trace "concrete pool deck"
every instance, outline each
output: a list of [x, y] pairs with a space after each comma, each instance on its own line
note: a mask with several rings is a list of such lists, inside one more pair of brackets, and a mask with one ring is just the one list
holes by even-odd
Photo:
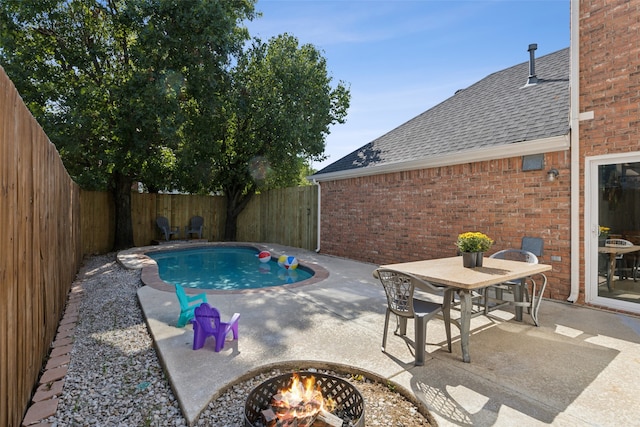
[[[302, 368], [327, 365], [351, 367], [394, 383], [412, 394], [427, 407], [440, 426], [550, 425], [587, 426], [637, 425], [640, 415], [640, 320], [635, 317], [552, 301], [543, 301], [540, 311], [541, 326], [536, 328], [526, 314], [523, 323], [515, 322], [508, 310], [493, 312], [501, 318], [479, 316], [473, 319], [470, 343], [471, 364], [462, 363], [457, 330], [453, 329], [454, 338], [453, 353], [447, 352], [443, 323], [439, 319], [429, 322], [425, 366], [416, 367], [413, 363], [413, 351], [403, 339], [390, 333], [385, 354], [380, 351], [386, 301], [381, 285], [371, 275], [377, 266], [283, 246], [262, 244], [273, 253], [294, 255], [305, 265], [320, 265], [328, 271], [328, 277], [313, 284], [238, 293], [208, 292], [209, 303], [219, 309], [224, 319], [236, 312], [241, 313], [239, 340], [226, 343], [222, 352], [215, 353], [210, 339], [202, 350], [192, 351], [193, 332], [191, 326], [175, 328], [180, 308], [174, 293], [143, 285], [138, 292], [138, 297], [161, 361], [186, 419], [193, 423], [208, 403], [230, 385], [269, 366], [285, 364]], [[118, 254], [119, 261], [128, 267], [139, 268], [148, 263], [138, 256], [145, 248]]]

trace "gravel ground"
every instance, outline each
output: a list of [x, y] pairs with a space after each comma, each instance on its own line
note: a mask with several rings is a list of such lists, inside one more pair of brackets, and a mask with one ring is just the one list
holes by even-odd
[[[60, 397], [56, 415], [46, 420], [54, 426], [187, 426], [158, 359], [140, 309], [136, 293], [140, 285], [140, 270], [127, 270], [117, 263], [115, 253], [104, 255], [86, 258], [81, 271], [76, 280], [82, 283], [84, 295], [74, 338], [74, 345], [62, 395]], [[433, 419], [424, 417], [417, 407], [389, 386], [341, 373], [331, 372], [354, 383], [365, 399], [366, 426], [412, 427], [435, 425]], [[257, 375], [230, 388], [209, 404], [195, 424], [199, 426], [240, 427], [244, 425], [244, 401], [251, 390], [261, 382], [281, 373], [275, 369]]]

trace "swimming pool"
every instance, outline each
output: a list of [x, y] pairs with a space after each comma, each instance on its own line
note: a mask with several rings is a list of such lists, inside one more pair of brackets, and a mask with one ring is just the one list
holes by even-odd
[[211, 290], [237, 290], [256, 289], [294, 283], [309, 279], [315, 274], [312, 270], [299, 265], [295, 270], [288, 270], [278, 265], [275, 255], [268, 263], [260, 262], [257, 256], [259, 252], [256, 248], [245, 247], [214, 246], [178, 250], [147, 252], [146, 255], [157, 263], [159, 277], [165, 282], [172, 284], [179, 284], [186, 288], [193, 288]]

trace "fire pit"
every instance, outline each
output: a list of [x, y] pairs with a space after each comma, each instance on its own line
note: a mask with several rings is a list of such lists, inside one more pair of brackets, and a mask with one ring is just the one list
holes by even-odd
[[251, 391], [245, 402], [245, 427], [364, 427], [364, 399], [356, 387], [344, 380], [334, 376], [317, 372], [304, 372], [280, 375], [263, 382]]

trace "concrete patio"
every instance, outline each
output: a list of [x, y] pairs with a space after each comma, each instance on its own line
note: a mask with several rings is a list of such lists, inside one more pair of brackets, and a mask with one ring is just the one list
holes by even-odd
[[[390, 333], [386, 353], [380, 351], [386, 301], [381, 285], [370, 274], [378, 266], [276, 245], [262, 245], [275, 254], [295, 255], [302, 264], [323, 266], [330, 273], [327, 279], [312, 285], [238, 293], [210, 293], [207, 300], [228, 318], [235, 312], [241, 313], [239, 341], [228, 342], [220, 353], [214, 353], [212, 340], [199, 351], [191, 350], [193, 335], [191, 325], [181, 329], [174, 327], [180, 309], [175, 294], [146, 285], [139, 289], [138, 296], [159, 354], [186, 419], [191, 423], [209, 402], [230, 384], [267, 366], [288, 363], [310, 366], [327, 364], [348, 367], [386, 379], [411, 393], [428, 408], [440, 426], [552, 425], [565, 426], [609, 426], [636, 425], [640, 419], [640, 407], [637, 403], [640, 390], [640, 318], [552, 301], [544, 301], [540, 310], [541, 327], [535, 327], [527, 314], [523, 323], [513, 321], [510, 310], [491, 313], [501, 318], [480, 316], [473, 319], [470, 343], [471, 363], [462, 363], [460, 345], [455, 327], [453, 353], [447, 352], [443, 321], [437, 320], [428, 323], [427, 358], [424, 366], [413, 365], [413, 349], [401, 338]], [[120, 254], [122, 264], [137, 268], [144, 264], [136, 254], [144, 250]]]

